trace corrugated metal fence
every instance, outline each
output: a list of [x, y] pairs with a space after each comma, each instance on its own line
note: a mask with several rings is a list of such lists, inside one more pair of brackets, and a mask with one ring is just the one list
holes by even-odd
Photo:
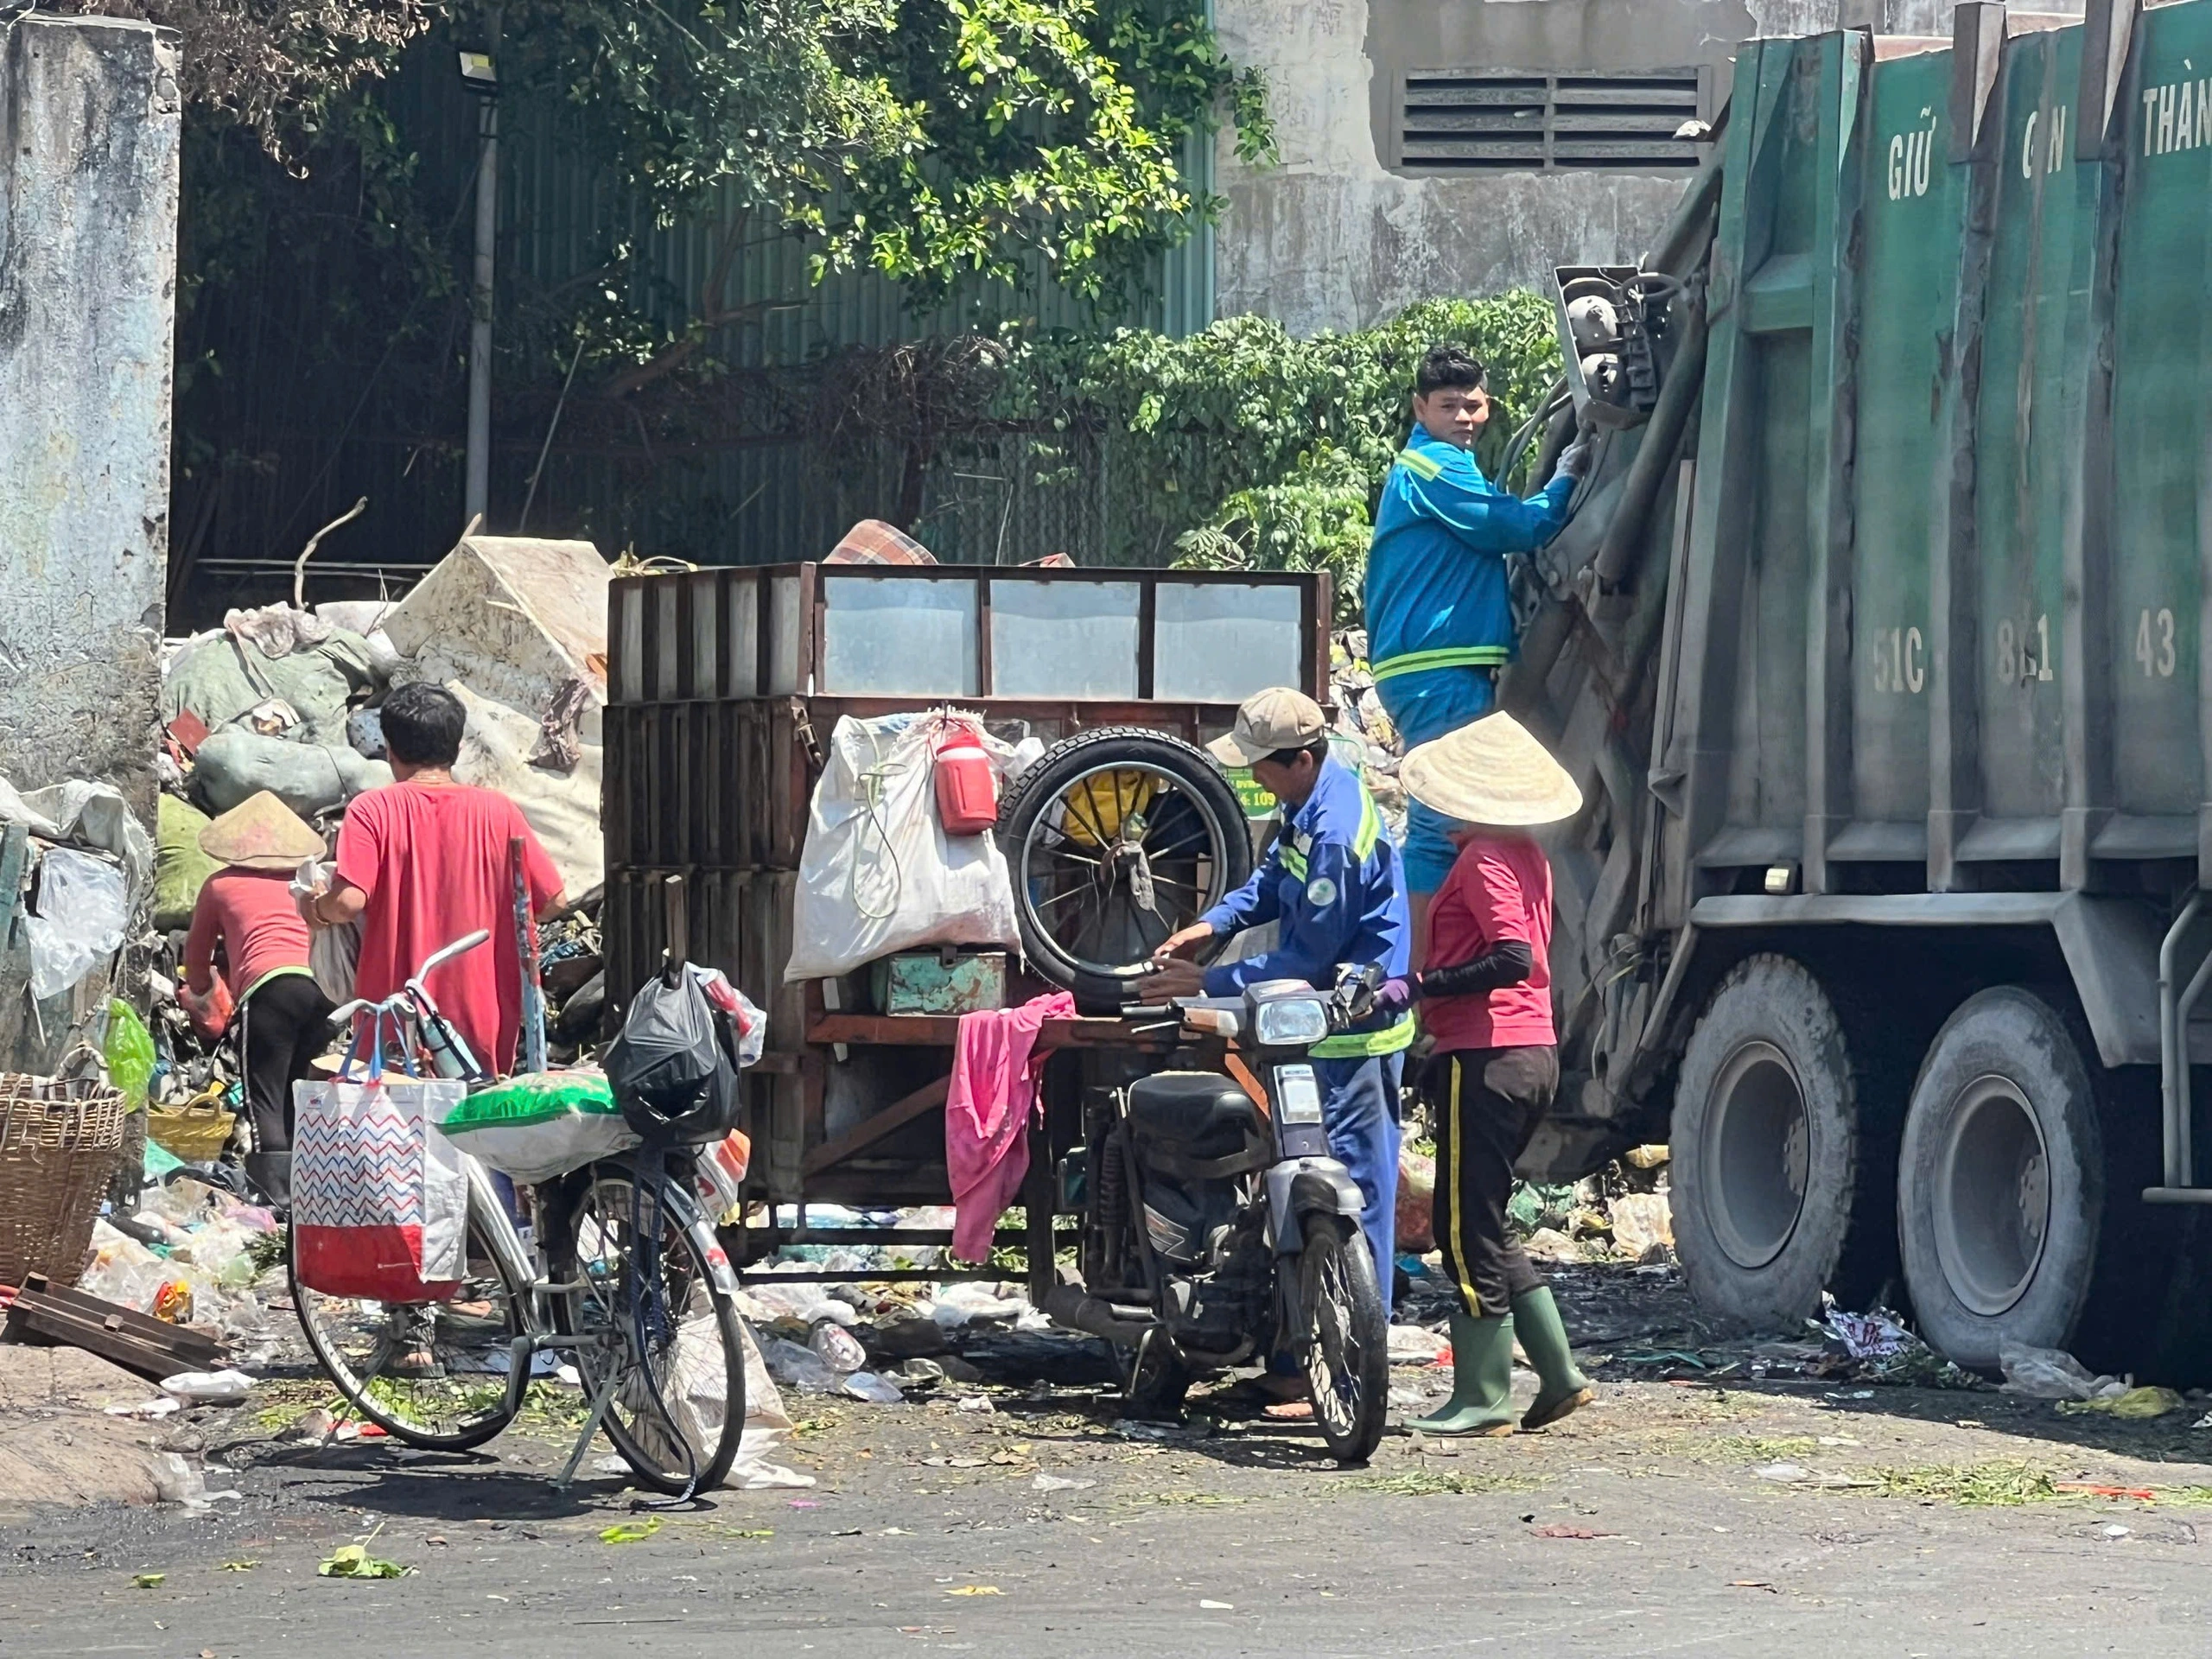
[[[606, 550], [734, 565], [819, 556], [858, 517], [893, 517], [901, 499], [914, 499], [906, 444], [887, 435], [832, 445], [786, 414], [715, 423], [712, 440], [671, 444], [617, 418], [578, 422], [573, 405], [555, 440], [528, 513], [533, 533], [588, 535]], [[184, 618], [289, 589], [289, 565], [308, 532], [366, 494], [370, 513], [317, 556], [315, 594], [333, 596], [347, 567], [382, 568], [399, 581], [443, 553], [461, 528], [463, 378], [452, 376], [450, 417], [432, 431], [378, 431], [373, 413], [349, 421], [365, 375], [353, 367], [308, 403], [308, 418], [270, 416], [267, 433], [210, 435], [217, 448], [245, 448], [264, 458], [257, 472], [230, 479], [203, 510], [219, 524], [176, 607]], [[512, 375], [520, 319], [603, 267], [617, 246], [640, 248], [650, 281], [631, 291], [679, 327], [709, 277], [727, 219], [721, 213], [663, 229], [627, 188], [593, 172], [558, 111], [513, 97], [502, 105], [499, 346], [508, 384], [495, 382], [491, 528], [516, 529], [553, 407], [541, 378], [519, 396]], [[1154, 298], [1119, 313], [1104, 313], [1046, 283], [1027, 297], [998, 285], [970, 284], [931, 311], [912, 312], [897, 286], [869, 272], [809, 282], [804, 247], [790, 238], [758, 234], [731, 266], [725, 302], [750, 314], [720, 331], [709, 350], [738, 377], [798, 372], [849, 346], [880, 346], [1031, 321], [1048, 327], [1134, 325], [1188, 334], [1211, 321], [1211, 235], [1204, 231], [1163, 260]], [[1098, 559], [1121, 543], [1105, 463], [1095, 441], [1078, 437], [1061, 457], [1033, 457], [1027, 434], [1006, 434], [942, 450], [922, 461], [917, 533], [945, 559], [1014, 562], [1056, 551]], [[387, 94], [403, 147], [418, 152], [432, 197], [463, 204], [476, 150], [475, 105], [436, 53], [416, 51]], [[1211, 148], [1194, 141], [1189, 162], [1194, 188], [1211, 188]], [[451, 251], [457, 272], [467, 270], [467, 213], [456, 211]], [[190, 483], [181, 483], [180, 521], [190, 525]], [[1125, 557], [1161, 539], [1146, 532]]]

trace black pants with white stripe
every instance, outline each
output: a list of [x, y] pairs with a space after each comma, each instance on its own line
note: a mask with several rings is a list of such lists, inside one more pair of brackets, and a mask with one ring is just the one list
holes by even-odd
[[1513, 1298], [1543, 1287], [1543, 1281], [1509, 1230], [1507, 1211], [1516, 1163], [1556, 1094], [1560, 1080], [1556, 1049], [1549, 1046], [1446, 1052], [1432, 1056], [1426, 1082], [1436, 1130], [1437, 1167], [1434, 1193], [1434, 1233], [1444, 1258], [1446, 1271], [1467, 1312], [1479, 1319], [1508, 1313]]

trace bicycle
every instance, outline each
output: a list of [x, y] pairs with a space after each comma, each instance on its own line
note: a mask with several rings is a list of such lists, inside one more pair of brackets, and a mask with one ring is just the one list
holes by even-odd
[[[295, 1251], [290, 1290], [309, 1348], [353, 1410], [409, 1446], [453, 1452], [479, 1446], [505, 1430], [521, 1410], [539, 1354], [570, 1353], [589, 1404], [576, 1444], [555, 1484], [568, 1485], [601, 1427], [643, 1485], [682, 1498], [721, 1483], [735, 1459], [745, 1419], [744, 1338], [735, 1303], [736, 1276], [694, 1197], [693, 1148], [641, 1147], [533, 1185], [535, 1260], [482, 1165], [462, 1154], [469, 1186], [461, 1288], [446, 1303], [388, 1305], [325, 1295], [299, 1282]], [[392, 998], [349, 1002], [333, 1019], [368, 1021], [377, 1044], [387, 1022], [442, 1076], [481, 1084], [486, 1077], [423, 983], [435, 969], [489, 938], [481, 929], [434, 952]]]

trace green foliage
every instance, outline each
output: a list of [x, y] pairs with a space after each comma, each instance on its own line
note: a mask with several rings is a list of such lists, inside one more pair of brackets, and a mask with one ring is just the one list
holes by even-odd
[[[1355, 614], [1375, 500], [1384, 474], [1410, 429], [1409, 394], [1418, 359], [1433, 342], [1459, 341], [1489, 365], [1495, 408], [1478, 456], [1494, 473], [1514, 428], [1537, 407], [1561, 366], [1551, 305], [1529, 289], [1491, 300], [1436, 300], [1414, 305], [1370, 329], [1295, 340], [1271, 319], [1229, 318], [1186, 340], [1126, 329], [1103, 340], [1060, 336], [1031, 345], [1009, 364], [1001, 414], [1065, 430], [1081, 428], [1103, 435], [1115, 476], [1135, 480], [1119, 555], [1138, 563], [1172, 546], [1184, 564], [1202, 569], [1329, 569], [1337, 578], [1340, 617]], [[1036, 447], [1040, 461], [1058, 460], [1058, 445], [1043, 439]]]

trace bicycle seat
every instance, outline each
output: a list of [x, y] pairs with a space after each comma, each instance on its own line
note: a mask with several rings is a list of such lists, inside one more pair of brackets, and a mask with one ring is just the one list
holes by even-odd
[[1209, 1072], [1163, 1071], [1132, 1083], [1128, 1093], [1129, 1120], [1133, 1134], [1141, 1141], [1175, 1143], [1198, 1156], [1222, 1156], [1236, 1151], [1262, 1133], [1262, 1122], [1250, 1097], [1229, 1077]]

